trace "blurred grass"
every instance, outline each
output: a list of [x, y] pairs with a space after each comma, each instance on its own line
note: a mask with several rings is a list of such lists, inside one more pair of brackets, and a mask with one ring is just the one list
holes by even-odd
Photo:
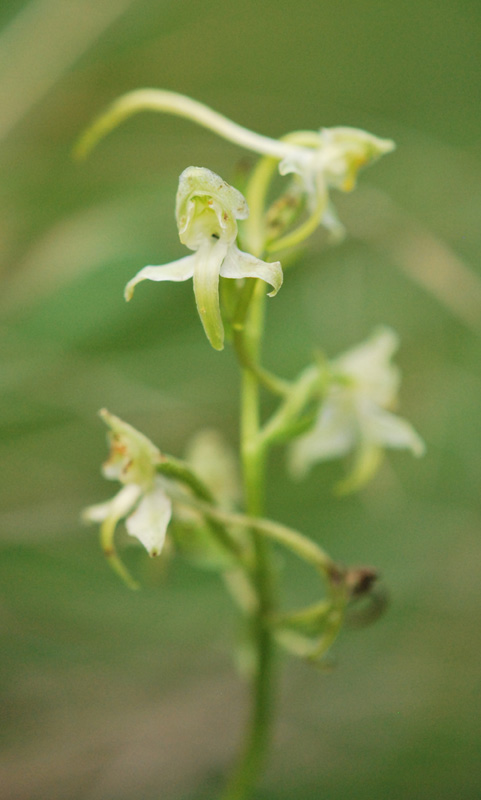
[[[282, 684], [281, 711], [269, 770], [258, 800], [369, 798], [479, 798], [479, 605], [481, 438], [479, 333], [481, 7], [471, 0], [380, 2], [374, 0], [220, 3], [114, 2], [7, 1], [0, 8], [1, 171], [0, 194], [1, 347], [0, 351], [1, 591], [3, 750], [0, 778], [7, 800], [128, 800], [135, 798], [211, 798], [235, 747], [244, 710], [230, 655], [236, 621], [217, 578], [176, 560], [165, 574], [130, 546], [125, 557], [146, 586], [140, 594], [128, 593], [109, 572], [98, 552], [95, 531], [79, 526], [79, 509], [110, 494], [98, 471], [105, 454], [104, 433], [95, 412], [104, 405], [143, 430], [165, 450], [180, 456], [190, 435], [205, 424], [217, 424], [236, 441], [236, 368], [231, 354], [211, 352], [202, 335], [189, 285], [146, 286], [128, 307], [122, 300], [123, 284], [144, 263], [163, 263], [181, 255], [172, 210], [178, 175], [189, 163], [208, 166], [232, 181], [244, 153], [185, 122], [149, 115], [126, 123], [80, 167], [70, 160], [72, 143], [91, 118], [119, 93], [145, 84], [189, 93], [251, 128], [276, 136], [290, 130], [336, 124], [362, 126], [397, 140], [398, 150], [361, 177], [358, 193], [338, 199], [350, 236], [338, 249], [327, 249], [321, 233], [268, 309], [267, 363], [285, 375], [295, 375], [317, 345], [332, 356], [367, 335], [379, 322], [391, 325], [401, 333], [402, 410], [427, 440], [428, 456], [418, 463], [394, 453], [369, 489], [342, 502], [331, 496], [338, 465], [320, 468], [306, 483], [293, 487], [285, 480], [281, 450], [271, 459], [270, 515], [311, 533], [340, 561], [377, 564], [392, 592], [390, 612], [372, 629], [344, 634], [335, 652], [336, 669], [323, 675], [292, 663]], [[304, 591], [304, 575], [292, 568], [291, 602]]]

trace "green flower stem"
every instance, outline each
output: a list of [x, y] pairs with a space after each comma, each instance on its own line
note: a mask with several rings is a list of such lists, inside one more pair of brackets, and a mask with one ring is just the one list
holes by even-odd
[[299, 625], [309, 626], [318, 623], [326, 618], [331, 608], [331, 604], [329, 600], [324, 600], [294, 611], [285, 612], [274, 614], [271, 620], [272, 624], [279, 626], [290, 626], [299, 627]]
[[343, 582], [344, 572], [340, 566], [314, 541], [300, 532], [294, 529], [269, 519], [225, 510], [177, 489], [173, 486], [166, 488], [167, 493], [175, 501], [195, 509], [207, 519], [221, 523], [225, 527], [233, 527], [253, 530], [264, 538], [284, 547], [314, 568], [335, 587]]
[[[223, 795], [221, 800], [242, 800], [250, 796], [263, 765], [269, 741], [273, 688], [272, 676], [273, 668], [273, 640], [268, 620], [272, 612], [273, 592], [270, 562], [267, 543], [255, 526], [250, 526], [255, 562], [252, 578], [257, 597], [257, 607], [251, 618], [251, 629], [257, 655], [257, 660], [251, 688], [252, 696], [252, 710], [241, 755]], [[247, 512], [254, 517], [261, 516], [264, 504], [265, 462], [265, 449], [259, 446], [260, 413], [259, 404], [259, 377], [251, 370], [244, 367], [242, 371], [241, 424], [241, 449]], [[242, 347], [254, 363], [258, 360], [263, 324], [264, 294], [262, 286], [257, 281], [243, 327], [238, 334], [242, 341]]]
[[[284, 547], [317, 570], [326, 583], [327, 598], [313, 605], [290, 612], [278, 613], [272, 608], [263, 619], [265, 629], [273, 630], [273, 635], [284, 645], [289, 644], [288, 649], [300, 656], [314, 662], [318, 661], [328, 650], [338, 635], [341, 628], [350, 594], [346, 579], [346, 571], [334, 562], [319, 545], [298, 531], [271, 520], [226, 511], [172, 489], [171, 493], [173, 498], [184, 504], [193, 506], [209, 520], [219, 522], [227, 528], [231, 526], [255, 531], [261, 539], [267, 539]], [[256, 684], [256, 712], [252, 720], [248, 738], [242, 759], [222, 800], [242, 800], [247, 797], [262, 765], [262, 757], [267, 741], [270, 705], [265, 702], [271, 695], [265, 693], [269, 687], [259, 680]], [[301, 623], [308, 624], [325, 619], [324, 629], [321, 636], [314, 640], [293, 631], [288, 638], [280, 629]], [[266, 681], [270, 676], [270, 669], [264, 673]]]
[[232, 321], [233, 344], [239, 363], [242, 368], [251, 372], [262, 386], [274, 394], [284, 396], [289, 392], [290, 384], [286, 381], [276, 376], [259, 365], [252, 353], [253, 342], [248, 339], [249, 332], [246, 333], [246, 321], [253, 298], [261, 290], [258, 285], [263, 283], [258, 280], [249, 280], [242, 289], [235, 310]]
[[[184, 462], [169, 456], [157, 465], [156, 469], [158, 473], [182, 483], [189, 487], [197, 498], [208, 503], [213, 503], [214, 499], [210, 491], [205, 485], [187, 466]], [[228, 532], [223, 524], [217, 520], [213, 519], [209, 519], [211, 529], [218, 542], [238, 561], [245, 566], [248, 566], [247, 555], [241, 545]]]
[[278, 163], [274, 158], [264, 157], [258, 161], [251, 174], [245, 193], [249, 211], [249, 217], [241, 224], [240, 237], [241, 244], [246, 246], [247, 250], [260, 257], [265, 247], [266, 236], [265, 217], [265, 207], [268, 190]]
[[[241, 425], [241, 449], [247, 512], [248, 516], [257, 518], [262, 516], [264, 505], [265, 466], [268, 440], [261, 437], [260, 402], [260, 384], [277, 394], [286, 395], [287, 385], [260, 367], [259, 362], [263, 329], [265, 296], [259, 281], [249, 281], [241, 293], [232, 324], [234, 345], [242, 370]], [[264, 533], [253, 520], [250, 527], [255, 558], [253, 582], [257, 595], [257, 607], [251, 619], [252, 635], [256, 646], [257, 662], [252, 684], [252, 712], [241, 756], [221, 800], [245, 800], [251, 793], [264, 763], [270, 734], [270, 726], [273, 701], [273, 661], [274, 641], [269, 621], [274, 611], [272, 571], [268, 544]], [[263, 158], [258, 163], [251, 176], [246, 192], [250, 214], [243, 227], [241, 240], [247, 250], [258, 257], [262, 257], [266, 241], [265, 212], [266, 198], [276, 164], [273, 158]]]
[[292, 428], [293, 425], [310, 401], [321, 393], [323, 380], [320, 370], [316, 367], [309, 367], [293, 387], [284, 401], [264, 426], [259, 434], [261, 446], [265, 447], [278, 441], [282, 441]]
[[275, 140], [251, 131], [221, 115], [202, 103], [176, 92], [151, 88], [130, 91], [113, 102], [105, 112], [96, 119], [79, 140], [75, 149], [75, 157], [80, 158], [86, 157], [97, 143], [124, 120], [141, 111], [151, 111], [165, 113], [189, 119], [219, 135], [223, 138], [259, 154], [268, 154], [278, 159], [297, 154], [300, 149], [281, 140]]
[[290, 383], [278, 377], [261, 366], [253, 360], [246, 346], [246, 342], [242, 330], [237, 327], [233, 327], [233, 343], [239, 363], [246, 370], [252, 373], [261, 385], [273, 394], [281, 396], [285, 396], [289, 393]]

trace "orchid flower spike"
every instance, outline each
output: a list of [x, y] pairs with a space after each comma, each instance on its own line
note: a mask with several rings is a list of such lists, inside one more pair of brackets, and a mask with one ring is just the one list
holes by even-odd
[[164, 489], [164, 480], [156, 474], [156, 465], [162, 461], [162, 454], [148, 438], [124, 421], [103, 409], [99, 413], [109, 428], [108, 440], [110, 444], [110, 456], [101, 469], [107, 479], [117, 480], [123, 485], [119, 492], [109, 501], [89, 507], [83, 512], [83, 518], [88, 521], [101, 523], [101, 543], [105, 554], [109, 559], [113, 567], [128, 584], [133, 585], [132, 580], [117, 557], [114, 544], [114, 535], [118, 522], [126, 517], [125, 522], [128, 533], [139, 540], [151, 556], [159, 555], [164, 545], [167, 527], [171, 518], [172, 510], [171, 502]]
[[342, 457], [353, 451], [354, 461], [351, 474], [337, 487], [342, 494], [362, 487], [372, 476], [378, 467], [384, 448], [408, 449], [416, 456], [422, 456], [425, 450], [424, 442], [408, 421], [391, 412], [396, 403], [400, 380], [400, 374], [397, 367], [391, 363], [391, 359], [399, 344], [398, 336], [390, 328], [381, 328], [368, 340], [330, 362], [331, 381], [313, 428], [294, 442], [289, 451], [289, 466], [294, 477], [301, 478], [310, 470], [315, 463]]
[[163, 266], [148, 266], [140, 270], [125, 288], [125, 299], [130, 300], [136, 285], [143, 280], [164, 281], [183, 281], [193, 278], [195, 297], [198, 311], [207, 337], [214, 348], [220, 351], [223, 347], [224, 333], [219, 302], [219, 276], [236, 279], [259, 278], [271, 285], [273, 289], [268, 296], [274, 296], [282, 284], [282, 270], [280, 262], [268, 263], [239, 250], [236, 244], [238, 219], [245, 219], [248, 215], [247, 204], [242, 194], [207, 168], [189, 167], [180, 176], [176, 202], [176, 216], [180, 241], [195, 253]]

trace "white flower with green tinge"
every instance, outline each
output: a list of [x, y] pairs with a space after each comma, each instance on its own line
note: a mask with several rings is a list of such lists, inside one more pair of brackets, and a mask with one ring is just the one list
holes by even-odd
[[[156, 474], [156, 466], [162, 459], [161, 453], [150, 440], [126, 422], [103, 409], [100, 414], [110, 429], [108, 436], [111, 449], [109, 459], [103, 464], [102, 471], [106, 478], [119, 481], [124, 487], [109, 501], [89, 507], [84, 512], [84, 518], [89, 521], [101, 523], [101, 540], [103, 549], [107, 556], [115, 556], [115, 551], [113, 541], [116, 527], [119, 521], [125, 518], [125, 525], [129, 534], [139, 540], [152, 557], [161, 553], [164, 544], [167, 527], [171, 518], [172, 510], [171, 502], [164, 489], [164, 481]], [[115, 569], [126, 577], [123, 567], [116, 562]]]
[[303, 477], [315, 463], [342, 457], [354, 452], [354, 464], [351, 472], [339, 487], [340, 491], [350, 491], [358, 488], [370, 479], [375, 471], [386, 448], [408, 449], [416, 456], [424, 455], [425, 447], [423, 441], [408, 421], [391, 412], [396, 403], [400, 380], [400, 374], [397, 367], [390, 362], [399, 345], [398, 336], [390, 328], [381, 328], [370, 339], [329, 363], [331, 380], [313, 428], [294, 442], [289, 450], [289, 464], [293, 475], [299, 478]]
[[94, 123], [85, 133], [77, 145], [76, 152], [78, 157], [86, 156], [99, 140], [124, 120], [137, 113], [146, 110], [172, 114], [194, 121], [227, 140], [258, 154], [276, 159], [279, 163], [279, 172], [283, 175], [294, 173], [298, 176], [308, 196], [309, 204], [316, 221], [335, 231], [343, 228], [329, 202], [329, 188], [336, 188], [347, 192], [353, 188], [359, 169], [395, 148], [393, 140], [382, 139], [363, 130], [349, 127], [322, 128], [317, 131], [295, 131], [279, 139], [273, 139], [243, 127], [205, 105], [184, 95], [166, 90], [147, 88], [129, 92], [116, 100]]
[[235, 279], [259, 278], [271, 285], [273, 289], [269, 296], [275, 295], [282, 284], [282, 270], [280, 262], [268, 263], [239, 250], [236, 244], [238, 219], [245, 219], [248, 215], [247, 204], [242, 194], [208, 169], [190, 166], [180, 176], [176, 202], [176, 216], [180, 239], [194, 254], [165, 265], [145, 267], [126, 285], [125, 298], [129, 301], [136, 285], [143, 280], [164, 281], [185, 281], [193, 277], [195, 297], [198, 311], [207, 337], [214, 348], [221, 351], [224, 341], [224, 332], [219, 303], [219, 276]]
[[391, 140], [382, 139], [361, 129], [346, 127], [323, 128], [318, 132], [297, 132], [286, 137], [290, 143], [297, 143], [296, 149], [289, 155], [283, 158], [279, 164], [279, 171], [281, 175], [293, 173], [298, 175], [308, 196], [312, 210], [317, 207], [320, 213], [320, 221], [325, 227], [336, 230], [341, 225], [329, 201], [329, 190], [333, 188], [346, 192], [352, 191], [355, 187], [358, 173], [362, 167], [378, 159], [384, 154], [391, 152], [395, 146]]

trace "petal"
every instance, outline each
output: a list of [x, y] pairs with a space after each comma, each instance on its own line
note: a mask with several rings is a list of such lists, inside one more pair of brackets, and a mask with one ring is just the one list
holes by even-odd
[[188, 280], [193, 277], [195, 262], [195, 255], [191, 255], [167, 264], [159, 266], [147, 266], [140, 270], [127, 284], [124, 291], [124, 296], [127, 301], [131, 300], [135, 286], [140, 282], [144, 280], [161, 281], [172, 281], [179, 282]]
[[340, 243], [345, 238], [346, 232], [345, 227], [340, 220], [334, 207], [330, 201], [328, 201], [321, 219], [321, 224], [329, 231], [330, 237], [330, 243], [335, 244]]
[[400, 381], [400, 373], [397, 367], [391, 363], [391, 359], [399, 346], [399, 338], [395, 332], [388, 327], [379, 327], [370, 338], [345, 353], [333, 361], [334, 368], [354, 380], [358, 389], [378, 405], [385, 407], [390, 406], [395, 400]]
[[305, 152], [304, 159], [297, 156], [288, 156], [281, 160], [278, 169], [281, 176], [292, 174], [296, 175], [308, 197], [308, 204], [312, 212], [317, 207], [322, 208], [326, 206], [328, 199], [328, 188], [324, 176], [324, 167], [323, 163], [319, 161], [318, 149], [308, 149]]
[[94, 522], [103, 522], [107, 519], [114, 525], [131, 510], [138, 498], [141, 490], [137, 485], [129, 484], [121, 489], [111, 500], [98, 504], [89, 507], [84, 510], [82, 516], [85, 521]]
[[158, 555], [161, 551], [164, 544], [167, 527], [171, 519], [172, 509], [171, 502], [164, 490], [161, 483], [157, 481], [153, 489], [145, 494], [133, 514], [129, 516], [125, 523], [128, 533], [138, 539], [152, 556]]
[[100, 540], [102, 549], [111, 567], [130, 588], [137, 589], [138, 585], [132, 578], [124, 565], [119, 558], [115, 549], [114, 536], [116, 527], [119, 521], [130, 511], [137, 501], [141, 493], [141, 487], [134, 484], [129, 484], [121, 489], [116, 496], [109, 501], [86, 509], [83, 515], [85, 520], [102, 522], [100, 533]]
[[370, 481], [380, 465], [383, 455], [383, 451], [381, 447], [377, 446], [371, 442], [365, 441], [358, 448], [351, 468], [345, 479], [339, 482], [336, 486], [336, 494], [343, 495], [357, 491]]
[[344, 191], [350, 191], [354, 188], [358, 172], [365, 165], [377, 159], [382, 155], [393, 150], [395, 146], [391, 140], [383, 140], [363, 130], [349, 127], [336, 127], [328, 129], [321, 129], [321, 137], [324, 151], [327, 157], [325, 167], [326, 177], [330, 186], [336, 187]]
[[282, 268], [280, 262], [274, 262], [270, 263], [262, 261], [254, 256], [241, 251], [237, 247], [235, 243], [230, 245], [225, 259], [221, 267], [220, 272], [221, 276], [228, 278], [240, 279], [243, 278], [259, 278], [268, 283], [273, 287], [273, 291], [268, 294], [273, 297], [281, 287], [283, 280]]
[[212, 197], [224, 208], [227, 213], [237, 219], [246, 219], [249, 213], [246, 201], [241, 192], [228, 184], [217, 174], [206, 168], [192, 166], [185, 169], [180, 176], [176, 200], [176, 216], [179, 228], [182, 227], [181, 215], [185, 212], [187, 203], [194, 197], [201, 196]]
[[409, 449], [415, 456], [419, 457], [423, 455], [425, 451], [425, 444], [413, 427], [408, 421], [385, 410], [380, 408], [373, 408], [368, 416], [363, 422], [363, 435], [371, 441], [381, 447], [399, 449]]
[[214, 349], [222, 350], [224, 345], [224, 332], [219, 303], [219, 276], [222, 263], [226, 255], [228, 245], [221, 240], [207, 239], [194, 256], [195, 261], [194, 278], [194, 290], [197, 308], [207, 337]]
[[282, 176], [289, 174], [296, 174], [304, 178], [305, 168], [300, 164], [299, 159], [294, 156], [287, 156], [280, 160], [278, 167], [279, 174]]
[[108, 436], [110, 447], [110, 454], [108, 460], [102, 465], [102, 471], [105, 477], [118, 480], [125, 484], [136, 484], [140, 486], [150, 486], [155, 473], [155, 466], [161, 459], [161, 454], [157, 447], [145, 436], [129, 424], [105, 409], [101, 409], [99, 414], [110, 429]]
[[293, 477], [300, 479], [305, 476], [314, 464], [327, 460], [339, 458], [347, 454], [355, 446], [357, 435], [356, 422], [349, 404], [341, 397], [327, 398], [322, 407], [321, 412], [315, 427], [306, 434], [298, 438], [289, 449], [289, 468]]

